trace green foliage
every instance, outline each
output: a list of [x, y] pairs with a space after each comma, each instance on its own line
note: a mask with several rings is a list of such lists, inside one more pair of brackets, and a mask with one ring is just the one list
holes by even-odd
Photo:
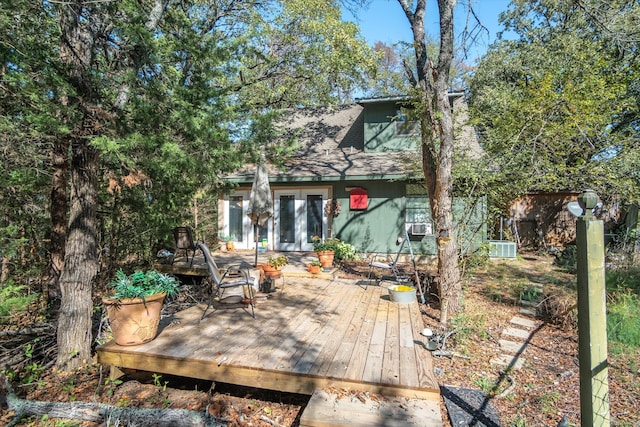
[[39, 343], [39, 339], [37, 338], [32, 341], [22, 346], [24, 354], [28, 361], [21, 370], [15, 370], [11, 367], [4, 368], [0, 373], [12, 381], [19, 382], [26, 385], [32, 385], [36, 384], [39, 385], [43, 384], [42, 375], [44, 373], [45, 367], [35, 360], [34, 359], [34, 354], [35, 346]]
[[107, 285], [114, 291], [107, 297], [114, 299], [144, 298], [158, 293], [165, 293], [172, 296], [177, 290], [180, 283], [176, 278], [159, 272], [154, 270], [150, 270], [146, 272], [137, 271], [128, 276], [120, 269], [116, 274], [116, 278]]
[[267, 261], [267, 264], [272, 267], [276, 268], [280, 268], [289, 263], [288, 258], [284, 255], [279, 255], [281, 256], [273, 257], [269, 257]]
[[166, 391], [166, 388], [169, 382], [167, 381], [162, 382], [162, 375], [154, 373], [153, 372], [152, 377], [153, 385], [162, 389], [163, 392]]
[[566, 245], [560, 252], [555, 255], [554, 264], [562, 268], [571, 273], [575, 273], [577, 268], [577, 250], [576, 245]]
[[512, 427], [526, 427], [527, 423], [526, 419], [523, 415], [519, 414], [517, 414], [511, 418], [508, 425]]
[[490, 262], [490, 253], [491, 249], [490, 245], [487, 243], [481, 245], [475, 250], [471, 253], [464, 257], [463, 262], [464, 269], [467, 274], [471, 273], [477, 268], [483, 267], [487, 266]]
[[9, 316], [14, 313], [26, 310], [28, 306], [38, 295], [33, 294], [25, 294], [26, 287], [22, 285], [15, 285], [12, 280], [10, 280], [0, 286], [0, 318]]
[[[492, 46], [477, 68], [470, 85], [470, 110], [481, 133], [483, 146], [488, 154], [493, 173], [486, 175], [481, 187], [488, 192], [493, 203], [504, 209], [510, 200], [528, 191], [593, 188], [604, 198], [614, 194], [630, 201], [637, 200], [640, 190], [635, 174], [640, 157], [637, 142], [638, 93], [637, 88], [637, 50], [635, 46], [621, 55], [628, 47], [612, 32], [602, 31], [603, 24], [615, 19], [618, 24], [628, 19], [637, 19], [640, 9], [637, 5], [622, 5], [588, 1], [581, 4], [548, 0], [535, 0], [526, 2], [515, 2], [501, 18], [505, 28], [516, 34], [517, 39], [501, 40]], [[630, 26], [616, 28], [622, 34], [633, 31]]]
[[478, 378], [474, 380], [474, 384], [487, 396], [491, 394], [495, 386], [495, 385], [492, 380], [483, 376]]
[[356, 248], [351, 244], [344, 242], [337, 238], [330, 238], [323, 240], [317, 236], [312, 237], [314, 252], [325, 251], [334, 251], [334, 258], [337, 262], [342, 260], [347, 261], [356, 259]]
[[608, 298], [607, 311], [607, 332], [608, 338], [631, 346], [640, 347], [640, 276], [637, 268], [622, 270], [624, 269], [620, 269], [607, 272], [606, 279]]

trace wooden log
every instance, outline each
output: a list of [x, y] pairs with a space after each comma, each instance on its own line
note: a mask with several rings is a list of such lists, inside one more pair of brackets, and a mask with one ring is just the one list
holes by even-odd
[[32, 416], [41, 417], [45, 415], [51, 418], [57, 418], [88, 421], [110, 425], [118, 424], [125, 425], [170, 427], [178, 425], [189, 427], [222, 427], [227, 425], [226, 421], [210, 416], [207, 410], [200, 412], [181, 409], [153, 409], [129, 407], [119, 407], [100, 403], [78, 402], [48, 402], [27, 400], [18, 398], [13, 391], [7, 378], [0, 375], [0, 407], [7, 407], [16, 414], [9, 426], [16, 425], [24, 416]]

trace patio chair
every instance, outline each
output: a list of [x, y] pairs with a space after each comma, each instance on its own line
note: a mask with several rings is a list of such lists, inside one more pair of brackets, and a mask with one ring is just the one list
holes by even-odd
[[[412, 268], [415, 279], [415, 285], [419, 292], [420, 302], [424, 304], [425, 300], [423, 288], [419, 275], [410, 239], [406, 229], [404, 238], [400, 237], [396, 240], [396, 243], [399, 247], [394, 260], [392, 260], [388, 254], [387, 257], [386, 262], [378, 261], [376, 260], [375, 256], [369, 264], [369, 270], [367, 282], [367, 285], [371, 283], [371, 277], [376, 268], [392, 273], [393, 277], [390, 279], [398, 283], [408, 283], [410, 280], [409, 275], [400, 272], [398, 265], [398, 261], [405, 245], [405, 243], [408, 247], [412, 264]], [[377, 281], [378, 286], [386, 278], [383, 274]]]
[[246, 299], [251, 307], [251, 315], [255, 320], [255, 313], [254, 309], [255, 303], [255, 290], [254, 288], [255, 278], [250, 276], [247, 263], [247, 268], [242, 268], [242, 266], [234, 267], [229, 267], [223, 272], [220, 270], [214, 260], [208, 247], [205, 243], [197, 243], [198, 249], [202, 251], [210, 276], [212, 284], [212, 289], [208, 304], [203, 313], [201, 320], [205, 317], [209, 308], [213, 306], [214, 301], [216, 297], [221, 301], [225, 290], [231, 288], [241, 288], [243, 293], [242, 300]]
[[400, 247], [394, 259], [388, 253], [384, 260], [378, 260], [380, 255], [374, 255], [372, 259], [369, 263], [369, 268], [367, 280], [367, 284], [372, 283], [372, 277], [377, 270], [384, 270], [380, 278], [374, 277], [377, 285], [380, 285], [383, 280], [387, 277], [396, 282], [404, 282], [408, 281], [408, 277], [399, 271], [398, 262], [402, 250], [403, 244]]
[[172, 265], [177, 257], [179, 251], [184, 251], [187, 260], [189, 263], [189, 253], [191, 252], [192, 255], [190, 263], [190, 266], [192, 266], [195, 255], [196, 250], [198, 249], [193, 237], [193, 232], [191, 228], [184, 226], [173, 228], [173, 233], [175, 245], [174, 248], [174, 256], [172, 261]]

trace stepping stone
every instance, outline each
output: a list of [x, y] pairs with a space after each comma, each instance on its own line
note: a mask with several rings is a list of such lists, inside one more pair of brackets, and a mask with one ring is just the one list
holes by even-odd
[[534, 317], [536, 317], [536, 310], [534, 309], [523, 307], [521, 307], [519, 311], [520, 311], [520, 314], [529, 316]]
[[525, 343], [511, 341], [507, 340], [501, 340], [503, 339], [499, 340], [499, 344], [502, 350], [509, 353], [524, 353], [527, 344]]
[[517, 356], [507, 355], [500, 355], [490, 360], [490, 363], [494, 365], [498, 365], [507, 367], [517, 370], [521, 369], [526, 359]]
[[538, 304], [538, 302], [534, 301], [520, 300], [520, 304], [521, 306], [530, 307], [536, 307]]
[[529, 338], [529, 331], [523, 329], [517, 328], [506, 328], [503, 332], [503, 334], [514, 336], [519, 338], [526, 339], [525, 340]]
[[530, 319], [523, 318], [521, 317], [515, 316], [510, 320], [510, 324], [511, 323], [528, 328], [532, 328], [536, 326], [536, 322]]

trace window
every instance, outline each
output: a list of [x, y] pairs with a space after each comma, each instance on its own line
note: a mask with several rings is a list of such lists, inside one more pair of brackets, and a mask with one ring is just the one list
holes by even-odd
[[243, 197], [235, 195], [236, 196], [229, 196], [229, 235], [232, 241], [237, 242], [243, 241]]
[[323, 237], [323, 199], [322, 195], [307, 195], [307, 243], [313, 243], [313, 236]]
[[419, 122], [414, 120], [408, 120], [407, 116], [405, 112], [401, 110], [397, 110], [396, 115], [394, 119], [396, 127], [396, 134], [405, 136], [418, 135], [419, 133]]
[[429, 200], [423, 186], [411, 184], [406, 187], [405, 220], [409, 234], [417, 235], [434, 235], [430, 209]]

